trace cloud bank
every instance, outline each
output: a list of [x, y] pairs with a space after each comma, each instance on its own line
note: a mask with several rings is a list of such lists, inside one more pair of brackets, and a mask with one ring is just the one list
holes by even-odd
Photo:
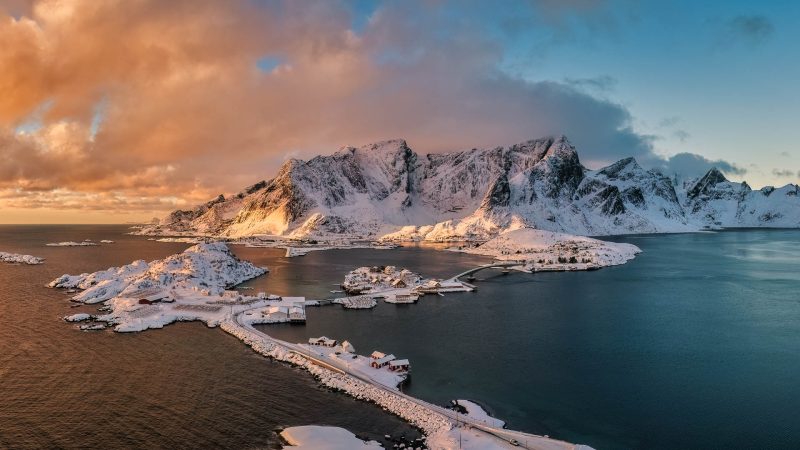
[[[0, 127], [0, 203], [18, 208], [89, 204], [94, 208], [152, 211], [203, 201], [219, 192], [231, 192], [260, 179], [268, 178], [286, 157], [306, 157], [345, 145], [357, 145], [392, 137], [403, 137], [421, 153], [510, 144], [546, 135], [567, 134], [590, 166], [633, 155], [646, 165], [676, 165], [686, 156], [665, 162], [652, 151], [652, 137], [635, 133], [629, 111], [619, 104], [595, 97], [580, 88], [587, 82], [533, 82], [516, 78], [498, 69], [505, 54], [480, 17], [453, 20], [448, 2], [401, 2], [382, 4], [356, 32], [353, 25], [356, 12], [347, 2], [169, 0], [89, 1], [0, 2]], [[520, 6], [560, 14], [565, 7], [549, 2], [520, 2]], [[598, 8], [596, 1], [577, 1], [573, 12]]]

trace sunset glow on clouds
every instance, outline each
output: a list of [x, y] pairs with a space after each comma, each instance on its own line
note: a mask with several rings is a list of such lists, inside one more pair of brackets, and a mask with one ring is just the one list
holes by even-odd
[[[532, 78], [530, 73], [515, 72], [512, 54], [523, 53], [518, 43], [509, 47], [509, 37], [547, 22], [558, 28], [578, 20], [593, 20], [606, 2], [516, 2], [508, 16], [484, 16], [484, 2], [453, 3], [442, 1], [390, 2], [364, 6], [363, 2], [156, 0], [0, 2], [0, 200], [0, 222], [145, 220], [177, 207], [185, 207], [270, 177], [285, 159], [332, 152], [341, 145], [357, 145], [400, 136], [421, 153], [514, 143], [551, 134], [567, 134], [577, 147], [585, 164], [594, 166], [632, 155], [648, 166], [669, 166], [667, 156], [702, 148], [659, 148], [664, 135], [682, 130], [641, 128], [630, 110], [590, 83]], [[772, 29], [757, 21], [758, 39], [768, 39]], [[716, 162], [730, 165], [734, 175], [746, 172], [745, 163]], [[532, 40], [526, 56], [540, 48], [540, 41]], [[710, 152], [708, 165], [721, 158]], [[505, 22], [513, 16], [524, 23]]]

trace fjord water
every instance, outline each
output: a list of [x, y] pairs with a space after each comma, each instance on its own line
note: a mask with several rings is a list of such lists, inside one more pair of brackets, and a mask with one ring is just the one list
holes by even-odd
[[[92, 307], [70, 308], [65, 293], [43, 287], [47, 282], [64, 273], [83, 273], [126, 264], [137, 259], [154, 260], [182, 251], [188, 244], [160, 243], [125, 234], [126, 226], [0, 226], [0, 250], [47, 257], [42, 266], [8, 265], [0, 263], [0, 448], [280, 448], [277, 427], [317, 424], [345, 427], [358, 435], [381, 440], [384, 434], [418, 437], [418, 431], [379, 408], [320, 387], [308, 373], [259, 356], [232, 336], [198, 323], [182, 323], [143, 333], [81, 332], [59, 318], [78, 312], [95, 312]], [[46, 242], [112, 239], [117, 243], [95, 247], [44, 247]]]
[[[362, 354], [377, 349], [411, 359], [413, 374], [407, 392], [441, 405], [455, 397], [476, 400], [514, 428], [543, 434], [604, 449], [775, 448], [800, 448], [800, 422], [797, 418], [800, 391], [800, 230], [746, 230], [740, 231], [612, 238], [638, 245], [644, 252], [626, 265], [591, 272], [522, 274], [479, 273], [478, 292], [425, 297], [416, 305], [379, 304], [375, 310], [346, 311], [338, 307], [308, 308], [308, 326], [264, 326], [265, 332], [293, 342], [320, 335], [350, 340]], [[343, 269], [362, 264], [395, 264], [439, 276], [461, 269], [462, 260], [443, 267], [439, 252], [404, 249], [385, 252], [354, 250], [316, 253], [281, 263], [276, 272], [250, 284], [263, 288], [298, 289], [309, 295], [319, 294], [319, 286], [340, 281]], [[313, 273], [314, 285], [301, 286], [291, 280], [299, 273]], [[247, 249], [239, 254], [258, 260], [257, 252]]]
[[[593, 272], [522, 274], [479, 273], [478, 292], [424, 297], [415, 305], [380, 304], [371, 311], [346, 311], [337, 306], [309, 308], [307, 326], [263, 326], [265, 332], [293, 342], [320, 335], [350, 340], [362, 354], [378, 349], [411, 359], [413, 374], [406, 391], [441, 405], [454, 398], [474, 399], [512, 427], [603, 448], [800, 448], [800, 432], [795, 413], [800, 400], [800, 231], [749, 230], [725, 232], [612, 238], [636, 244], [645, 251], [629, 264]], [[181, 251], [187, 244], [156, 243], [124, 234], [125, 227], [0, 227], [0, 250], [27, 253], [48, 258], [44, 266], [0, 266], [0, 447], [252, 447], [276, 444], [274, 427], [317, 423], [342, 426], [360, 434], [410, 433], [409, 427], [375, 407], [323, 389], [306, 373], [260, 357], [226, 333], [197, 324], [180, 324], [132, 335], [78, 332], [59, 317], [92, 308], [69, 308], [64, 294], [41, 286], [62, 273], [92, 271], [141, 259], [151, 260]], [[233, 247], [240, 257], [271, 268], [270, 274], [244, 284], [268, 292], [323, 298], [331, 295], [347, 270], [362, 265], [393, 264], [442, 278], [485, 262], [486, 258], [414, 247], [391, 250], [336, 250], [287, 259], [281, 250]], [[45, 241], [115, 239], [118, 243], [102, 247], [44, 248]]]

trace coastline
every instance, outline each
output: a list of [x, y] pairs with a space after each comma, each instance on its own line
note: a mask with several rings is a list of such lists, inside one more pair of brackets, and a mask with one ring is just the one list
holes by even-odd
[[[135, 332], [163, 326], [176, 321], [202, 320], [210, 327], [216, 326], [241, 340], [259, 354], [306, 369], [324, 385], [342, 391], [355, 398], [375, 403], [423, 431], [432, 448], [456, 448], [457, 439], [467, 435], [472, 441], [491, 448], [511, 448], [522, 442], [536, 442], [537, 448], [552, 449], [576, 448], [572, 444], [544, 437], [491, 426], [480, 420], [415, 398], [398, 391], [397, 382], [403, 380], [383, 377], [378, 373], [367, 375], [329, 355], [311, 352], [303, 345], [280, 341], [252, 327], [256, 323], [285, 322], [289, 319], [273, 320], [263, 313], [275, 303], [260, 292], [256, 297], [242, 295], [228, 287], [261, 275], [266, 271], [236, 258], [221, 243], [199, 244], [164, 260], [147, 263], [140, 261], [124, 267], [77, 276], [65, 275], [53, 281], [50, 286], [56, 288], [83, 289], [73, 297], [86, 304], [103, 303], [109, 314], [96, 316], [83, 314], [64, 317], [67, 322], [95, 321], [79, 327], [84, 330], [96, 330], [105, 328], [102, 322], [113, 324], [117, 332]], [[315, 301], [306, 302], [303, 297], [285, 297], [278, 301], [290, 305], [301, 299], [304, 305], [313, 305]], [[157, 292], [149, 278], [171, 281]], [[182, 272], [180, 264], [189, 265], [201, 278]], [[135, 300], [146, 294], [153, 300]], [[183, 278], [175, 278], [172, 272], [177, 270]]]

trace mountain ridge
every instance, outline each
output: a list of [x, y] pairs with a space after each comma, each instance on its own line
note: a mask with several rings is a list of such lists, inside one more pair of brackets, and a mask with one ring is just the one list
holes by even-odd
[[753, 191], [746, 182], [731, 182], [715, 167], [702, 177], [680, 186], [656, 170], [643, 169], [634, 158], [625, 158], [596, 171], [584, 167], [575, 148], [564, 135], [530, 140], [515, 145], [419, 156], [403, 139], [385, 140], [359, 147], [342, 147], [333, 154], [317, 156], [306, 161], [292, 158], [282, 165], [274, 178], [257, 183], [229, 198], [221, 196], [190, 210], [176, 210], [156, 224], [143, 228], [140, 233], [161, 235], [180, 234], [210, 235], [234, 238], [262, 235], [315, 239], [484, 240], [503, 231], [526, 227], [582, 235], [604, 235], [695, 231], [711, 227], [800, 227], [800, 188], [796, 184]]

